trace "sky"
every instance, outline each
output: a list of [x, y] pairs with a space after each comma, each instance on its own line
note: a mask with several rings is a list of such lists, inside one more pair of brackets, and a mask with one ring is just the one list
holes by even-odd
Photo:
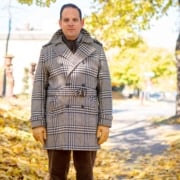
[[[50, 32], [56, 28], [55, 31], [58, 27], [58, 25], [59, 13], [60, 9], [63, 4], [71, 2], [79, 6], [82, 11], [83, 16], [88, 15], [91, 13], [90, 7], [93, 0], [79, 1], [81, 0], [57, 0], [56, 3], [52, 3], [50, 7], [50, 8], [43, 7], [39, 7], [35, 5], [30, 6], [26, 5], [19, 4], [16, 0], [11, 0], [11, 8], [10, 8], [12, 19], [12, 31], [18, 28], [24, 28], [28, 22], [31, 26], [42, 29], [45, 31]], [[0, 5], [0, 32], [5, 31], [3, 32], [7, 31], [8, 27], [8, 17], [9, 19], [8, 10], [8, 4], [9, 0], [1, 0]]]
[[151, 45], [157, 47], [162, 47], [169, 48], [174, 50], [176, 43], [176, 42], [178, 35], [178, 28], [180, 31], [180, 9], [176, 8], [173, 8], [169, 10], [167, 15], [166, 15], [157, 21], [152, 22], [152, 24], [151, 29], [143, 33], [144, 37], [150, 46]]
[[[35, 27], [37, 29], [43, 29], [44, 32], [48, 32], [53, 33], [59, 28], [58, 24], [59, 14], [60, 9], [63, 4], [70, 2], [75, 4], [79, 6], [84, 16], [91, 14], [91, 7], [93, 3], [93, 0], [79, 1], [81, 0], [57, 0], [56, 3], [52, 3], [51, 8], [41, 8], [34, 5], [32, 6], [18, 4], [16, 0], [11, 0], [11, 6], [10, 10], [12, 19], [12, 31], [15, 31], [17, 29], [21, 29], [25, 28], [28, 24], [32, 27]], [[142, 33], [143, 36], [148, 43], [148, 44], [152, 46], [163, 47], [167, 48], [174, 49], [178, 33], [177, 30], [177, 25], [178, 13], [177, 9], [171, 9], [168, 13], [168, 15], [164, 17], [157, 21], [154, 21], [150, 30]], [[9, 18], [8, 11], [8, 4], [9, 0], [1, 0], [0, 5], [0, 32], [8, 32], [8, 19]]]

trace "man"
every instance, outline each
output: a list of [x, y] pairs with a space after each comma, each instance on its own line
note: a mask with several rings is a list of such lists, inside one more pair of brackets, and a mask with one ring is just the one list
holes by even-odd
[[77, 180], [93, 180], [93, 168], [97, 150], [99, 149], [101, 144], [107, 140], [112, 121], [112, 108], [111, 85], [109, 72], [106, 58], [101, 44], [96, 40], [92, 39], [87, 31], [83, 28], [84, 22], [82, 18], [81, 11], [75, 4], [66, 4], [61, 8], [59, 24], [61, 28], [53, 36], [49, 43], [42, 48], [35, 75], [32, 96], [32, 105], [31, 119], [33, 134], [34, 138], [43, 144], [48, 153], [50, 180], [66, 180], [69, 168], [71, 153], [73, 153], [73, 157]]

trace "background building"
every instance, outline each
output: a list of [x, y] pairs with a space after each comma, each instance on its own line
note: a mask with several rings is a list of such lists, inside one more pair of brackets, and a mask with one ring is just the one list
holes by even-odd
[[[12, 61], [13, 66], [14, 86], [14, 94], [18, 94], [22, 92], [23, 88], [23, 79], [25, 75], [24, 72], [25, 68], [30, 68], [32, 62], [33, 63], [37, 63], [37, 62], [39, 58], [41, 47], [48, 42], [51, 36], [50, 34], [44, 33], [40, 31], [14, 31], [12, 34], [11, 32], [8, 50], [8, 54], [13, 55], [14, 57]], [[2, 70], [4, 66], [5, 58], [4, 59], [5, 54], [6, 44], [7, 34], [3, 33], [0, 33], [0, 69]], [[1, 80], [3, 79], [2, 74], [1, 72]]]

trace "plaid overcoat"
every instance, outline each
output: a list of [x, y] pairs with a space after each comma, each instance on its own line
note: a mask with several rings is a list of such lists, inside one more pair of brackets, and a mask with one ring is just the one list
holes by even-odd
[[100, 148], [97, 142], [96, 132], [98, 125], [102, 125], [111, 127], [112, 119], [112, 91], [108, 66], [104, 51], [102, 46], [98, 41], [93, 39], [85, 29], [81, 29], [80, 36], [81, 41], [74, 55], [62, 40], [62, 30], [58, 30], [53, 36], [49, 43], [42, 47], [35, 74], [32, 94], [31, 109], [31, 120], [32, 128], [43, 126], [47, 129], [47, 139], [45, 145], [45, 149], [76, 150], [96, 150]]

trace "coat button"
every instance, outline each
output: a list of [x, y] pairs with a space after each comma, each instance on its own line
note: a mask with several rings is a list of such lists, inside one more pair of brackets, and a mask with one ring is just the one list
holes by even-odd
[[81, 83], [83, 84], [80, 86], [85, 87], [85, 83]]
[[70, 83], [66, 83], [66, 86], [70, 86], [72, 84]]
[[81, 108], [84, 108], [84, 105], [81, 105]]
[[68, 104], [64, 106], [66, 107], [64, 108], [69, 108], [71, 106]]

